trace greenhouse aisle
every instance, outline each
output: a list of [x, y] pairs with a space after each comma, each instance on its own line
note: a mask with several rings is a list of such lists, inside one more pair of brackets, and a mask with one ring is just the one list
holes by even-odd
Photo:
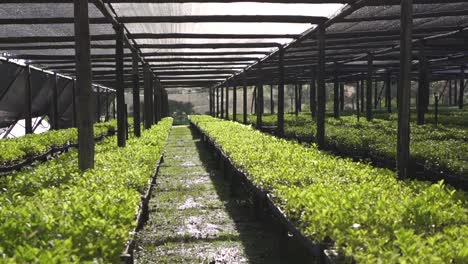
[[[229, 185], [216, 168], [215, 160], [207, 146], [200, 142], [199, 138], [193, 134], [189, 127], [183, 126], [174, 126], [171, 132], [166, 150], [165, 159], [158, 176], [157, 184], [150, 202], [150, 217], [143, 230], [137, 234], [137, 251], [134, 258], [137, 263], [280, 263], [279, 239], [262, 224], [255, 220], [250, 204], [246, 198], [245, 194], [238, 194], [234, 197], [230, 195]], [[282, 256], [284, 260], [288, 256]]]

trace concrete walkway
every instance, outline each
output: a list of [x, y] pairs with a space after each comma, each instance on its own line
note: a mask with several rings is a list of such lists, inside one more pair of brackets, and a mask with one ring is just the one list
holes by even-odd
[[216, 163], [209, 149], [195, 137], [186, 125], [172, 128], [166, 151], [165, 160], [158, 175], [157, 184], [150, 202], [150, 213], [149, 220], [142, 231], [137, 234], [137, 245], [138, 251], [135, 255], [135, 263], [298, 263], [286, 261], [281, 262], [278, 238], [266, 227], [255, 220], [250, 203], [244, 194], [237, 194], [235, 198], [230, 196], [229, 184], [216, 169]]

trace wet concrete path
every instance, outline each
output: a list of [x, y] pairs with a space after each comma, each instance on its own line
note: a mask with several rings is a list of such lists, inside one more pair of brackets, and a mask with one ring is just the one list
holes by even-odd
[[137, 234], [137, 246], [138, 250], [135, 254], [135, 263], [290, 263], [280, 259], [279, 240], [265, 225], [255, 220], [250, 203], [245, 194], [239, 193], [234, 197], [230, 193], [229, 182], [223, 179], [223, 175], [216, 168], [216, 163], [210, 150], [192, 132], [188, 127], [179, 126], [172, 129], [166, 149], [165, 160], [159, 172], [157, 180], [157, 186], [150, 201], [150, 217], [143, 230]]

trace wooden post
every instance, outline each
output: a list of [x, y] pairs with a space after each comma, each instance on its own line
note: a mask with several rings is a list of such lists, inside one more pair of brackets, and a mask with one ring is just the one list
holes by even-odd
[[117, 113], [116, 108], [116, 99], [114, 95], [114, 99], [112, 101], [113, 117], [114, 121], [116, 118], [116, 111]]
[[391, 93], [391, 73], [388, 69], [386, 72], [385, 84], [386, 88], [385, 87], [386, 96], [386, 100], [387, 112], [390, 113], [392, 112]]
[[360, 84], [358, 80], [356, 83], [355, 93], [356, 101], [356, 111], [358, 118], [360, 114]]
[[372, 85], [373, 65], [373, 57], [371, 53], [368, 53], [368, 62], [367, 81], [366, 100], [366, 117], [367, 121], [371, 121], [372, 119]]
[[218, 118], [220, 115], [220, 106], [219, 108], [220, 103], [219, 92], [219, 87], [216, 87], [216, 117]]
[[117, 107], [117, 139], [119, 147], [125, 147], [126, 143], [126, 130], [125, 109], [124, 86], [124, 60], [123, 56], [124, 52], [124, 34], [123, 25], [118, 26], [120, 27], [115, 28], [116, 32], [116, 85]]
[[233, 121], [237, 121], [237, 91], [236, 87], [237, 89], [236, 83], [234, 83], [233, 88]]
[[316, 136], [317, 144], [319, 149], [324, 149], [325, 145], [325, 107], [326, 101], [325, 72], [325, 28], [323, 22], [317, 26], [317, 48], [318, 52], [317, 75], [317, 84], [318, 88], [317, 93], [317, 116], [316, 121], [317, 129]]
[[360, 88], [361, 94], [360, 92], [361, 108], [361, 113], [364, 113], [365, 108], [364, 104], [365, 106], [365, 89], [364, 80], [361, 80]]
[[464, 96], [465, 82], [464, 78], [465, 70], [465, 65], [461, 66], [460, 86], [460, 90], [458, 100], [458, 105], [459, 109], [463, 109], [464, 103]]
[[340, 84], [340, 88], [339, 92], [340, 96], [340, 111], [344, 111], [344, 103], [345, 105], [344, 100], [345, 96], [344, 95], [344, 84], [342, 81]]
[[[157, 90], [158, 108], [158, 112], [157, 110], [158, 115], [157, 117], [158, 123], [163, 117], [163, 107], [162, 109], [163, 102], [164, 98], [163, 100], [162, 92], [163, 88], [161, 83], [158, 79], [157, 84]], [[169, 105], [168, 96], [167, 99], [167, 113], [169, 116]]]
[[140, 96], [139, 89], [140, 91], [139, 82], [139, 59], [138, 54], [136, 50], [132, 50], [132, 62], [133, 96], [133, 119], [134, 130], [134, 134], [137, 138], [141, 136], [141, 130], [140, 109]]
[[210, 101], [211, 116], [213, 116], [214, 117], [216, 113], [215, 108], [215, 88], [211, 87], [210, 88], [210, 97], [211, 103]]
[[150, 68], [148, 64], [144, 65], [144, 125], [145, 129], [149, 129], [153, 123], [153, 119], [152, 114], [153, 114], [152, 107], [152, 78]]
[[452, 104], [452, 80], [449, 80], [448, 83], [448, 105], [451, 106]]
[[435, 112], [434, 115], [435, 113], [434, 124], [436, 128], [438, 125], [438, 109], [439, 99], [439, 95], [436, 93], [434, 93]]
[[419, 50], [419, 77], [417, 97], [417, 125], [421, 125], [425, 123], [425, 117], [426, 109], [425, 105], [426, 97], [429, 93], [428, 70], [428, 63], [427, 58], [425, 52], [424, 46], [420, 45]]
[[246, 124], [247, 124], [248, 120], [247, 119], [247, 86], [246, 73], [243, 73], [242, 77], [243, 81], [243, 123]]
[[251, 115], [253, 112], [256, 116], [257, 112], [257, 88], [255, 85], [254, 87], [252, 99], [251, 110]]
[[298, 86], [297, 82], [294, 86], [294, 112], [296, 116], [298, 116], [299, 110], [298, 102], [299, 98], [298, 91], [299, 89]]
[[76, 98], [76, 79], [72, 79], [72, 119], [73, 127], [77, 128], [77, 115]]
[[277, 122], [277, 135], [280, 137], [284, 135], [284, 79], [285, 75], [284, 64], [284, 48], [281, 46], [279, 49], [279, 53], [278, 68], [279, 72], [278, 93], [278, 101]]
[[298, 87], [298, 91], [297, 89], [299, 95], [298, 106], [299, 112], [302, 112], [302, 83], [300, 83]]
[[100, 113], [101, 107], [101, 102], [100, 97], [101, 93], [100, 88], [99, 86], [96, 86], [96, 98], [97, 102], [96, 106], [97, 104], [96, 118], [96, 122], [98, 123], [100, 122], [101, 112]]
[[379, 98], [378, 97], [378, 83], [377, 79], [374, 83], [374, 90], [373, 94], [374, 104], [373, 102], [374, 107], [372, 108], [377, 109], [378, 105]]
[[220, 99], [220, 104], [221, 110], [220, 108], [221, 114], [220, 118], [223, 119], [224, 119], [224, 88], [222, 87], [220, 87], [220, 94], [221, 92]]
[[106, 89], [106, 115], [105, 120], [106, 122], [110, 120], [110, 111], [109, 107], [110, 109], [109, 103], [110, 105], [109, 100], [109, 95], [110, 93], [108, 89]]
[[153, 114], [154, 118], [153, 120], [153, 124], [157, 124], [159, 115], [159, 111], [158, 110], [160, 106], [161, 103], [159, 102], [158, 91], [158, 85], [156, 77], [153, 75], [152, 74], [153, 94]]
[[59, 120], [58, 116], [59, 111], [58, 106], [58, 78], [57, 73], [54, 73], [54, 77], [53, 75], [54, 80], [54, 84], [52, 88], [52, 98], [51, 117], [52, 117], [51, 127], [53, 130], [57, 130], [59, 129], [58, 124]]
[[94, 146], [93, 119], [94, 105], [92, 104], [93, 94], [91, 83], [92, 77], [91, 73], [90, 44], [89, 18], [88, 15], [88, 0], [74, 0], [74, 13], [75, 45], [76, 69], [77, 104], [78, 149], [79, 169], [83, 171], [94, 167]]
[[273, 88], [273, 84], [270, 84], [270, 114], [272, 114], [273, 116], [274, 112], [274, 103]]
[[209, 115], [212, 116], [213, 116], [212, 101], [212, 88], [210, 87], [208, 91], [209, 95]]
[[28, 65], [25, 72], [25, 84], [26, 82], [25, 91], [25, 103], [26, 107], [25, 116], [25, 134], [31, 134], [33, 133], [32, 122], [32, 94], [31, 73], [31, 69], [29, 65]]
[[310, 83], [310, 89], [309, 93], [310, 99], [310, 109], [312, 118], [315, 119], [316, 115], [316, 108], [317, 110], [316, 101], [316, 87], [315, 74], [312, 75], [314, 75]]
[[256, 125], [257, 129], [261, 129], [262, 127], [262, 118], [264, 107], [263, 87], [262, 74], [262, 70], [260, 62], [258, 65], [259, 77], [257, 86], [258, 94], [257, 92], [256, 109], [257, 118]]
[[413, 0], [402, 0], [401, 5], [401, 24], [400, 55], [400, 77], [399, 94], [398, 99], [400, 100], [398, 110], [397, 161], [397, 176], [401, 179], [407, 178], [408, 174], [410, 154], [410, 98], [411, 80], [412, 42]]
[[336, 64], [335, 63], [334, 76], [334, 94], [333, 111], [333, 115], [335, 119], [338, 119], [340, 117], [339, 104], [339, 85], [340, 87], [338, 76], [338, 68]]
[[229, 85], [230, 84], [226, 83], [226, 103], [225, 118], [227, 120], [229, 120]]
[[458, 96], [457, 92], [458, 94], [458, 83], [456, 79], [454, 81], [453, 99], [453, 105], [457, 105], [458, 99], [457, 94]]
[[169, 115], [169, 104], [167, 91], [161, 86], [160, 88], [161, 100], [161, 116], [162, 118], [170, 116]]

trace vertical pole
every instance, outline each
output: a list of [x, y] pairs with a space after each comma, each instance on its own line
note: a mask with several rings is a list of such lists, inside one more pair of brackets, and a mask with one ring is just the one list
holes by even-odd
[[344, 111], [344, 83], [340, 83], [340, 92], [339, 90], [340, 98], [340, 111]]
[[155, 103], [156, 103], [154, 100], [154, 74], [150, 67], [149, 76], [149, 90], [150, 94], [149, 101], [150, 101], [149, 108], [150, 115], [149, 117], [149, 121], [151, 125], [154, 124], [155, 117], [154, 115]]
[[325, 103], [326, 98], [325, 77], [325, 28], [323, 22], [317, 26], [317, 48], [318, 52], [317, 77], [317, 84], [318, 88], [317, 93], [317, 121], [316, 123], [317, 127], [316, 138], [318, 146], [322, 150], [325, 146]]
[[160, 104], [160, 112], [161, 118], [168, 117], [169, 115], [169, 114], [168, 95], [166, 90], [161, 86], [160, 85], [158, 93], [160, 96], [159, 102]]
[[[310, 99], [310, 109], [312, 118], [315, 119], [316, 115], [316, 108], [317, 110], [316, 101], [316, 87], [315, 74], [313, 73], [314, 76], [313, 77], [310, 83], [310, 89], [309, 93]], [[315, 70], [314, 68], [313, 70]]]
[[356, 100], [356, 109], [357, 119], [359, 122], [360, 116], [360, 108], [362, 108], [362, 105], [360, 105], [360, 83], [358, 80], [356, 83], [356, 90], [355, 94]]
[[242, 74], [243, 84], [243, 123], [246, 124], [247, 124], [247, 104], [247, 78], [246, 73], [244, 73]]
[[274, 112], [274, 104], [273, 89], [273, 84], [271, 84], [270, 87], [270, 112], [273, 116]]
[[233, 121], [237, 121], [237, 91], [236, 87], [237, 89], [236, 83], [234, 83], [233, 88]]
[[99, 86], [96, 86], [96, 98], [97, 102], [96, 106], [97, 104], [96, 118], [96, 122], [98, 123], [100, 122], [101, 112], [100, 113], [101, 107], [101, 102], [100, 97], [101, 93], [100, 88]]
[[54, 73], [54, 82], [52, 94], [52, 114], [51, 112], [52, 120], [52, 128], [53, 130], [57, 130], [59, 129], [58, 124], [58, 111], [59, 113], [58, 104], [58, 78], [57, 73]]
[[371, 121], [372, 119], [372, 85], [373, 65], [373, 57], [371, 53], [369, 53], [368, 56], [368, 66], [367, 77], [366, 104], [366, 117], [367, 121]]
[[215, 116], [215, 88], [211, 87], [209, 91], [210, 93], [210, 112], [211, 116]]
[[360, 88], [361, 94], [360, 92], [361, 108], [361, 113], [364, 113], [365, 106], [364, 108], [365, 102], [365, 89], [364, 80], [361, 80]]
[[208, 91], [209, 95], [209, 115], [212, 116], [213, 116], [212, 105], [212, 88], [210, 87]]
[[284, 135], [284, 79], [285, 75], [284, 64], [284, 48], [281, 46], [279, 49], [279, 60], [278, 64], [279, 70], [278, 95], [278, 101], [277, 122], [277, 135], [280, 137]]
[[373, 97], [374, 101], [373, 106], [374, 104], [374, 109], [377, 109], [379, 98], [378, 97], [378, 83], [377, 79], [374, 83], [374, 88]]
[[125, 139], [128, 140], [129, 136], [129, 131], [128, 127], [129, 128], [128, 124], [127, 120], [128, 122], [128, 109], [127, 104], [124, 104], [125, 113], [124, 117], [125, 123]]
[[391, 73], [388, 69], [386, 72], [385, 84], [386, 88], [385, 90], [386, 94], [386, 100], [387, 112], [390, 113], [392, 112], [391, 95]]
[[134, 134], [137, 138], [141, 136], [141, 132], [140, 107], [140, 96], [139, 91], [140, 93], [139, 80], [139, 60], [138, 55], [136, 50], [132, 50], [132, 62], [133, 96], [133, 119], [134, 130]]
[[257, 88], [255, 85], [254, 87], [252, 101], [251, 109], [251, 113], [255, 113], [256, 115], [257, 111]]
[[257, 86], [258, 93], [257, 94], [257, 98], [256, 102], [257, 102], [256, 108], [257, 118], [256, 125], [257, 129], [261, 129], [262, 127], [262, 118], [264, 107], [263, 101], [264, 103], [263, 91], [262, 72], [262, 68], [260, 62], [258, 65], [259, 78]]
[[459, 109], [463, 109], [464, 103], [464, 96], [465, 82], [464, 78], [465, 72], [465, 65], [463, 65], [462, 67], [461, 65], [461, 70], [460, 75], [461, 73], [460, 80], [460, 90], [458, 100], [458, 105]]
[[150, 76], [151, 74], [150, 70], [149, 65], [144, 65], [144, 127], [145, 129], [149, 129], [151, 127], [152, 123], [152, 118], [151, 103], [152, 99], [151, 78]]
[[88, 15], [88, 0], [74, 0], [74, 13], [75, 45], [76, 67], [77, 106], [78, 147], [79, 151], [78, 155], [79, 163], [79, 168], [83, 171], [94, 167], [94, 146], [93, 117], [94, 107], [92, 103], [93, 96], [91, 84], [92, 77], [91, 73], [90, 44], [89, 18]]
[[126, 143], [126, 130], [125, 109], [124, 86], [124, 63], [123, 59], [124, 49], [124, 35], [123, 26], [119, 25], [116, 29], [116, 76], [117, 110], [117, 125], [118, 147], [125, 147]]
[[221, 110], [220, 108], [221, 114], [220, 118], [223, 119], [224, 119], [224, 89], [221, 85], [220, 90], [221, 94], [220, 99], [220, 104]]
[[219, 87], [216, 87], [216, 117], [218, 118], [220, 115], [220, 106], [219, 108], [220, 103], [219, 92]]
[[449, 106], [452, 105], [452, 80], [449, 80], [448, 83], [448, 104]]
[[336, 64], [335, 63], [334, 78], [334, 96], [333, 111], [333, 115], [335, 119], [338, 119], [340, 117], [339, 106], [339, 87], [338, 72], [338, 68]]
[[76, 100], [76, 79], [72, 79], [72, 119], [73, 127], [77, 128], [77, 117]]
[[228, 120], [229, 120], [229, 85], [230, 84], [226, 83], [226, 104], [225, 119]]
[[457, 92], [458, 94], [458, 83], [456, 79], [455, 78], [454, 82], [453, 99], [454, 97], [453, 101], [453, 105], [457, 105], [458, 99], [457, 94], [458, 96]]
[[[162, 102], [163, 102], [162, 91], [163, 88], [161, 83], [158, 79], [157, 84], [157, 89], [158, 107], [158, 114], [157, 119], [158, 121], [162, 120], [163, 116], [162, 111], [163, 113]], [[167, 99], [167, 114], [169, 114], [169, 105], [168, 96]]]
[[419, 48], [419, 78], [417, 96], [417, 125], [421, 125], [425, 123], [425, 115], [426, 109], [425, 104], [426, 98], [426, 94], [429, 94], [428, 69], [428, 63], [427, 58], [425, 52], [424, 46], [421, 45]]
[[296, 116], [298, 116], [299, 108], [298, 103], [299, 105], [298, 101], [299, 99], [298, 90], [298, 86], [297, 82], [294, 86], [294, 112]]
[[409, 150], [410, 138], [410, 124], [409, 120], [410, 114], [410, 100], [411, 78], [412, 46], [411, 47], [412, 38], [413, 0], [401, 0], [401, 24], [400, 55], [400, 72], [399, 99], [400, 101], [398, 111], [397, 162], [397, 175], [401, 180], [408, 177], [409, 160], [410, 148]]
[[298, 87], [298, 111], [301, 112], [302, 112], [302, 87], [303, 87], [301, 83], [300, 83]]
[[158, 94], [158, 85], [156, 77], [153, 74], [152, 78], [152, 82], [153, 86], [152, 85], [153, 93], [153, 116], [154, 116], [153, 120], [153, 124], [156, 124], [158, 121], [159, 112], [158, 109], [160, 106], [160, 104]]
[[434, 124], [436, 128], [438, 125], [438, 109], [439, 99], [439, 95], [436, 93], [434, 93], [435, 107], [435, 113]]
[[116, 111], [117, 113], [116, 108], [116, 99], [114, 94], [114, 99], [112, 101], [113, 117], [114, 121], [116, 118]]
[[105, 116], [105, 120], [106, 122], [109, 121], [109, 90], [106, 89], [105, 94], [106, 94], [105, 103], [105, 107], [106, 111]]
[[25, 121], [25, 134], [31, 134], [33, 133], [32, 122], [32, 94], [31, 73], [31, 69], [29, 65], [28, 65], [25, 72], [26, 83], [25, 92], [25, 102], [26, 106]]
[[356, 110], [358, 114], [360, 110], [360, 89], [359, 85], [360, 85], [359, 81], [357, 81], [355, 86], [355, 90], [356, 106]]

